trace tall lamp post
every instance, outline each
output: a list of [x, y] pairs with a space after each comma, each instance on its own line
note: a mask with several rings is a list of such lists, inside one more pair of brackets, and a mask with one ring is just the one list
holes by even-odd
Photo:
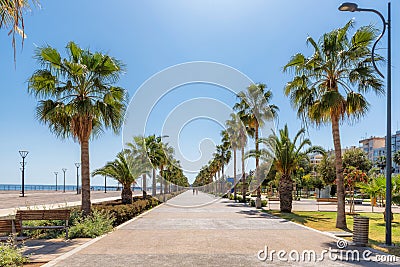
[[104, 176], [104, 185], [105, 189], [104, 193], [107, 193], [107, 176]]
[[78, 195], [79, 193], [79, 168], [81, 165], [81, 163], [75, 163], [75, 165], [77, 169], [76, 177], [77, 181], [76, 179], [77, 183], [77, 188], [76, 190]]
[[24, 197], [24, 193], [25, 189], [24, 191], [25, 181], [25, 159], [29, 152], [27, 151], [19, 151], [20, 156], [21, 154], [22, 160], [21, 164], [22, 166], [22, 180], [21, 193], [21, 197]]
[[57, 178], [58, 172], [54, 172], [55, 176], [56, 179], [54, 180], [56, 181], [55, 184], [56, 188], [55, 186], [55, 191], [58, 191], [58, 185]]
[[359, 11], [372, 12], [376, 14], [381, 18], [383, 25], [383, 29], [381, 34], [379, 35], [372, 48], [372, 62], [375, 69], [380, 76], [384, 79], [384, 75], [380, 72], [375, 63], [374, 55], [375, 49], [377, 44], [384, 34], [387, 28], [388, 33], [387, 66], [387, 122], [386, 145], [386, 193], [385, 214], [386, 212], [385, 221], [386, 232], [385, 235], [385, 241], [386, 245], [391, 246], [392, 244], [392, 238], [391, 219], [392, 215], [391, 208], [391, 202], [392, 198], [391, 189], [392, 156], [391, 149], [391, 4], [392, 3], [388, 2], [388, 19], [386, 22], [383, 15], [379, 11], [372, 9], [359, 8], [357, 4], [347, 2], [342, 4], [339, 8], [340, 11], [348, 11], [352, 12]]
[[65, 174], [67, 170], [68, 169], [64, 168], [62, 169], [63, 173], [63, 193], [65, 193]]

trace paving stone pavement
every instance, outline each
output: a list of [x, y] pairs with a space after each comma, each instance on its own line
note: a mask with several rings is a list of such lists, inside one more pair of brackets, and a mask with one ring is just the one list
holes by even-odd
[[[315, 261], [280, 261], [275, 253], [273, 259], [269, 258], [264, 261], [259, 260], [257, 256], [259, 251], [267, 248], [269, 252], [283, 250], [288, 253], [294, 250], [302, 254], [304, 250], [316, 252], [319, 259], [322, 250], [337, 249], [335, 238], [267, 214], [250, 207], [224, 199], [218, 200], [211, 196], [200, 191], [197, 196], [188, 191], [126, 224], [106, 236], [88, 244], [44, 265], [47, 266], [171, 266], [315, 266]], [[328, 266], [388, 266], [391, 264], [377, 264], [376, 262], [356, 261], [347, 262], [345, 255], [332, 253], [343, 260], [332, 261], [326, 254], [323, 262], [316, 263]], [[363, 248], [348, 247], [348, 249], [356, 249], [362, 253]], [[374, 261], [377, 251], [372, 251], [371, 257]], [[198, 205], [201, 203], [210, 203], [207, 205]], [[282, 258], [289, 259], [288, 254]]]

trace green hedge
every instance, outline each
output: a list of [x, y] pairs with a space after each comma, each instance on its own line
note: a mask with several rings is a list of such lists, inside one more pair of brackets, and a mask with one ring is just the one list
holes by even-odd
[[158, 205], [159, 201], [153, 198], [149, 198], [145, 199], [139, 199], [135, 200], [132, 204], [127, 204], [115, 205], [111, 204], [107, 205], [97, 205], [92, 208], [95, 210], [103, 210], [109, 212], [110, 216], [114, 219], [113, 226], [119, 225], [135, 217], [141, 213]]

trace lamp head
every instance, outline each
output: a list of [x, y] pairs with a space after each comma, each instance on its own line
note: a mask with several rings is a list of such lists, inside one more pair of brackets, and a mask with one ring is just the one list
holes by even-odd
[[62, 171], [65, 172], [68, 170], [65, 168], [63, 168]]
[[27, 151], [19, 151], [20, 154], [22, 158], [25, 158], [27, 156], [29, 152]]
[[81, 165], [81, 163], [75, 163], [75, 165], [78, 169]]
[[348, 11], [353, 12], [358, 11], [358, 5], [354, 3], [346, 2], [342, 4], [341, 4], [339, 8], [337, 8], [341, 11]]

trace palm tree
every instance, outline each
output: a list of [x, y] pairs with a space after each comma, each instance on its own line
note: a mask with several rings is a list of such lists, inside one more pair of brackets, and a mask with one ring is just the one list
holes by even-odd
[[156, 169], [158, 166], [158, 162], [162, 156], [162, 152], [160, 148], [159, 144], [161, 141], [161, 137], [157, 137], [154, 135], [150, 135], [145, 138], [145, 146], [147, 153], [149, 159], [153, 167], [152, 176], [152, 196], [156, 196], [157, 183], [156, 174]]
[[242, 174], [242, 178], [244, 175], [244, 158], [243, 156], [244, 152], [244, 148], [246, 145], [247, 139], [246, 128], [238, 115], [234, 113], [230, 114], [231, 119], [226, 121], [227, 130], [226, 130], [229, 136], [231, 147], [233, 151], [234, 169], [234, 200], [237, 201], [237, 183], [236, 179], [237, 175], [236, 173], [237, 151], [238, 150], [243, 148], [242, 161], [243, 165]]
[[148, 166], [142, 164], [142, 160], [140, 157], [136, 157], [131, 151], [127, 150], [123, 150], [117, 154], [117, 158], [113, 161], [107, 162], [105, 166], [96, 170], [92, 172], [92, 176], [98, 175], [107, 176], [115, 179], [121, 184], [123, 188], [121, 193], [122, 203], [125, 204], [132, 204], [132, 192], [131, 185], [136, 182], [137, 177], [148, 171]]
[[[16, 43], [15, 41], [16, 37], [16, 33], [22, 37], [22, 45], [26, 36], [24, 30], [24, 14], [28, 11], [30, 11], [30, 5], [29, 1], [25, 0], [0, 0], [0, 28], [10, 29], [8, 34], [12, 36], [12, 45], [14, 52], [14, 64], [16, 60]], [[31, 1], [34, 5], [39, 6], [39, 2], [40, 1], [36, 0]]]
[[[242, 91], [237, 95], [241, 102], [234, 104], [234, 110], [238, 111], [238, 115], [248, 128], [247, 129], [249, 134], [254, 137], [255, 141], [255, 149], [256, 153], [254, 155], [255, 159], [256, 171], [259, 166], [259, 154], [258, 156], [259, 148], [259, 128], [263, 126], [266, 121], [270, 121], [277, 117], [277, 112], [279, 109], [276, 105], [270, 104], [272, 96], [272, 92], [266, 89], [266, 84], [253, 84], [248, 87], [246, 91]], [[258, 207], [256, 208], [261, 208], [261, 186], [259, 186], [257, 190], [257, 200]]]
[[365, 26], [358, 29], [352, 37], [348, 38], [348, 31], [353, 25], [353, 21], [349, 21], [344, 27], [332, 31], [323, 35], [318, 42], [309, 36], [306, 42], [314, 47], [314, 54], [308, 58], [300, 53], [295, 55], [284, 67], [284, 71], [294, 71], [295, 77], [285, 86], [285, 94], [289, 97], [299, 116], [303, 121], [318, 125], [330, 123], [332, 128], [332, 134], [334, 143], [338, 201], [336, 227], [343, 229], [347, 228], [345, 216], [345, 196], [343, 172], [339, 126], [342, 121], [362, 118], [368, 110], [369, 104], [363, 94], [372, 91], [380, 95], [384, 92], [383, 85], [371, 63], [371, 52], [370, 47], [376, 36], [373, 26]]
[[[143, 167], [143, 168], [150, 169], [151, 167], [150, 159], [149, 159], [146, 147], [146, 138], [141, 136], [134, 136], [133, 139], [133, 143], [127, 143], [127, 145], [136, 159], [137, 157], [138, 159], [141, 163]], [[142, 184], [143, 198], [146, 198], [147, 194], [146, 173], [142, 173]]]
[[[261, 149], [259, 155], [262, 160], [269, 163], [274, 158], [274, 165], [276, 169], [281, 175], [279, 183], [280, 208], [281, 212], [291, 212], [292, 208], [293, 174], [302, 160], [306, 159], [308, 154], [317, 152], [322, 154], [326, 153], [323, 148], [316, 146], [311, 146], [311, 141], [307, 138], [304, 139], [305, 129], [303, 128], [298, 131], [293, 140], [290, 139], [288, 127], [286, 124], [285, 127], [279, 131], [279, 136], [275, 133], [267, 138], [261, 138], [259, 142], [266, 145], [267, 149]], [[254, 150], [248, 152], [248, 157], [258, 152]]]
[[400, 166], [400, 150], [399, 150], [395, 152], [393, 156], [393, 162], [398, 166]]
[[40, 100], [36, 108], [37, 119], [49, 127], [57, 137], [66, 138], [71, 136], [80, 143], [81, 151], [81, 158], [82, 166], [81, 171], [82, 183], [82, 210], [86, 216], [91, 212], [89, 157], [89, 138], [98, 136], [104, 129], [111, 128], [116, 134], [120, 130], [125, 112], [127, 95], [125, 89], [114, 86], [123, 70], [123, 64], [116, 59], [98, 52], [94, 53], [80, 48], [73, 42], [68, 42], [67, 49], [68, 57], [63, 59], [57, 50], [49, 46], [38, 48], [36, 55], [37, 60], [42, 68], [35, 71], [28, 81], [28, 91]]

